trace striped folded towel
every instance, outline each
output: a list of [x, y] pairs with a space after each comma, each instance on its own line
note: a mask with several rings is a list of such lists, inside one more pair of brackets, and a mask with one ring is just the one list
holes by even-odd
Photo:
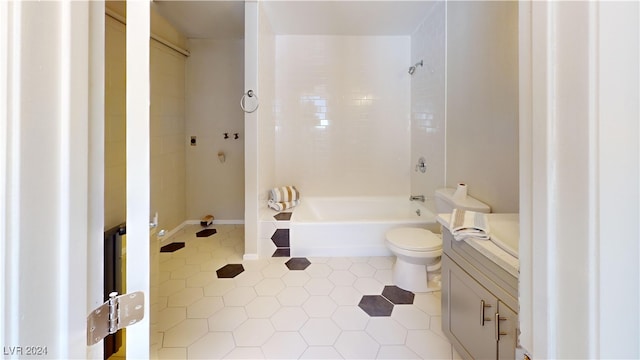
[[289, 201], [285, 202], [276, 202], [272, 200], [268, 200], [268, 207], [272, 209], [277, 211], [281, 211], [292, 208], [296, 206], [300, 203], [300, 202], [299, 198], [298, 200]]
[[300, 194], [295, 186], [284, 186], [282, 187], [272, 188], [269, 193], [269, 200], [276, 202], [288, 202], [300, 199]]
[[484, 240], [490, 240], [490, 230], [488, 221], [485, 213], [481, 213], [477, 212], [454, 209], [451, 216], [450, 226], [451, 232], [455, 240], [460, 241], [469, 238]]

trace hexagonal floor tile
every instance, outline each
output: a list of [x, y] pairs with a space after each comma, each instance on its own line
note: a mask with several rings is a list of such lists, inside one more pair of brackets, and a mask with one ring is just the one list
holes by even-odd
[[291, 287], [304, 286], [310, 279], [309, 275], [304, 272], [300, 271], [291, 271], [283, 276], [281, 279], [286, 285]]
[[217, 233], [216, 229], [205, 229], [196, 233], [196, 236], [199, 237], [208, 237]]
[[429, 315], [414, 306], [396, 306], [393, 311], [392, 318], [409, 330], [423, 330], [430, 329], [430, 325], [432, 320]]
[[281, 221], [289, 221], [292, 215], [292, 212], [282, 212], [273, 216], [276, 220]]
[[187, 319], [166, 332], [163, 341], [163, 347], [187, 347], [193, 343], [208, 332], [208, 325], [206, 320], [202, 319]]
[[233, 335], [237, 346], [261, 346], [272, 336], [275, 331], [270, 321], [265, 319], [248, 319], [233, 332]]
[[277, 298], [283, 306], [299, 306], [303, 304], [307, 300], [309, 296], [308, 292], [304, 288], [298, 287], [287, 287], [277, 295]]
[[389, 317], [378, 317], [370, 319], [365, 331], [380, 344], [385, 345], [399, 345], [404, 344], [407, 334], [407, 330], [401, 325], [393, 319]]
[[371, 316], [390, 316], [393, 310], [394, 305], [382, 296], [380, 295], [366, 295], [362, 297], [362, 298], [358, 306], [364, 311]]
[[414, 293], [400, 288], [396, 286], [385, 286], [381, 296], [383, 296], [394, 304], [413, 304], [414, 299], [415, 295]]
[[375, 358], [379, 348], [379, 344], [366, 333], [361, 331], [344, 331], [337, 340], [335, 344], [336, 350], [346, 359], [373, 359]]
[[340, 334], [341, 330], [332, 320], [323, 318], [311, 318], [307, 322], [300, 331], [306, 342], [310, 345], [332, 345]]
[[223, 296], [223, 298], [226, 307], [233, 306], [245, 306], [254, 299], [257, 295], [252, 287], [240, 287], [232, 289]]
[[216, 271], [217, 277], [220, 278], [233, 278], [244, 271], [244, 267], [240, 264], [227, 264], [221, 268]]
[[208, 318], [220, 309], [224, 308], [224, 304], [221, 297], [204, 297], [187, 307], [187, 318]]
[[312, 295], [329, 295], [335, 286], [333, 283], [325, 278], [311, 278], [303, 287]]
[[307, 313], [311, 317], [330, 317], [336, 309], [337, 307], [336, 303], [328, 296], [312, 296], [304, 303], [303, 308]]
[[372, 277], [375, 273], [376, 269], [370, 265], [366, 263], [355, 263], [348, 269], [358, 277]]
[[332, 316], [333, 321], [341, 328], [344, 330], [364, 330], [367, 324], [370, 319], [370, 317], [360, 309], [356, 307], [352, 306], [341, 306], [336, 309]]
[[289, 269], [290, 270], [304, 270], [311, 265], [311, 262], [306, 258], [290, 258], [285, 264]]
[[231, 332], [212, 332], [207, 334], [188, 347], [188, 351], [189, 359], [216, 359], [224, 357], [228, 353], [236, 346]]
[[245, 311], [244, 307], [225, 307], [217, 312], [208, 319], [209, 331], [232, 331], [234, 330], [247, 319], [246, 311]]
[[273, 252], [272, 257], [276, 257], [287, 258], [290, 256], [290, 248], [278, 248]]
[[245, 306], [246, 311], [249, 318], [267, 318], [274, 314], [280, 307], [280, 303], [278, 301], [275, 297], [266, 296], [264, 297], [256, 297], [255, 299]]
[[160, 252], [167, 253], [171, 253], [176, 251], [185, 247], [185, 243], [183, 242], [175, 242], [161, 247]]
[[355, 275], [348, 271], [344, 270], [333, 271], [329, 276], [328, 279], [338, 286], [352, 286], [356, 279], [357, 279]]
[[270, 319], [274, 327], [278, 331], [297, 331], [305, 324], [309, 317], [306, 312], [299, 307], [281, 307]]
[[276, 295], [285, 288], [284, 284], [281, 279], [275, 278], [267, 278], [259, 282], [254, 288], [259, 296], [274, 296]]
[[171, 307], [189, 306], [203, 297], [203, 288], [185, 288], [172, 295], [168, 297], [168, 306]]
[[306, 343], [300, 335], [296, 332], [276, 332], [262, 347], [262, 349], [266, 359], [297, 359], [303, 354], [307, 347]]

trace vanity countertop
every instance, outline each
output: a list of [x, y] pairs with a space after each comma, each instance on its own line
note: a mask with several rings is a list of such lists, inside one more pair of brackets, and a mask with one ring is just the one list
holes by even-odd
[[[518, 248], [519, 238], [519, 215], [508, 213], [503, 214], [497, 213], [489, 213], [487, 219], [489, 224], [491, 240], [466, 239], [465, 242], [505, 270], [514, 276], [518, 278], [519, 270]], [[437, 215], [437, 221], [448, 230], [449, 226], [451, 216], [450, 212]]]

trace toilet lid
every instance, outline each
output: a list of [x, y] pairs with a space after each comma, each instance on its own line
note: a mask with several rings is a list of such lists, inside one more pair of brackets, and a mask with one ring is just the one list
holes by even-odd
[[389, 242], [396, 246], [407, 250], [420, 251], [427, 251], [442, 248], [442, 240], [436, 235], [429, 230], [418, 228], [397, 228], [391, 230], [386, 233], [386, 237]]

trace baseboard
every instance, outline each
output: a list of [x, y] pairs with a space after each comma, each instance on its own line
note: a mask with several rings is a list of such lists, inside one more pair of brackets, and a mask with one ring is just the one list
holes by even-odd
[[[212, 224], [220, 224], [224, 225], [229, 224], [237, 224], [241, 225], [245, 223], [244, 220], [214, 220], [213, 219]], [[189, 225], [195, 225], [200, 224], [200, 220], [188, 220], [184, 222]]]
[[187, 220], [173, 229], [165, 233], [166, 234], [162, 237], [158, 236], [159, 242], [161, 247], [170, 243], [170, 240], [175, 234], [184, 229], [185, 226], [189, 225]]
[[[187, 220], [182, 223], [173, 229], [167, 232], [162, 237], [158, 236], [160, 247], [168, 244], [173, 236], [184, 229], [187, 225], [200, 225], [200, 220]], [[216, 224], [225, 225], [243, 225], [245, 220], [215, 220], [211, 223], [214, 225]], [[256, 257], [257, 260], [257, 254]]]
[[244, 254], [243, 256], [243, 260], [258, 260], [259, 258], [258, 254]]

